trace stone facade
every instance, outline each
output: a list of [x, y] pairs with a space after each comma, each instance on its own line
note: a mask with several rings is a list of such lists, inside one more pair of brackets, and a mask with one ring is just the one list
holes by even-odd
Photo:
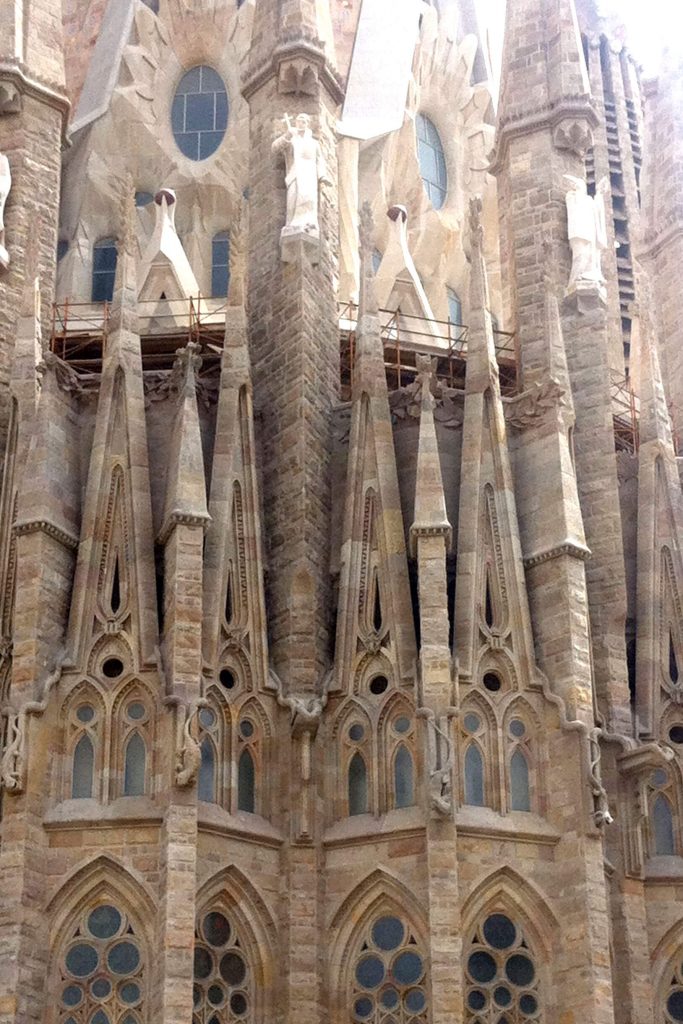
[[[676, 440], [681, 414], [678, 259], [682, 158], [681, 69], [670, 63], [645, 97], [645, 166], [640, 180], [641, 93], [634, 61], [588, 0], [508, 0], [500, 96], [494, 96], [484, 4], [417, 4], [402, 49], [415, 48], [401, 88], [402, 124], [364, 139], [344, 134], [346, 84], [397, 56], [367, 45], [375, 0], [56, 0], [0, 1], [0, 147], [12, 171], [3, 236], [10, 264], [0, 269], [0, 387], [4, 468], [0, 506], [0, 1024], [674, 1024], [683, 1020], [683, 504]], [[566, 177], [609, 182], [604, 279], [570, 287]], [[299, 113], [308, 115], [321, 166], [316, 225], [285, 232], [288, 192], [311, 173], [272, 148]], [[379, 88], [346, 122], [396, 108]]]

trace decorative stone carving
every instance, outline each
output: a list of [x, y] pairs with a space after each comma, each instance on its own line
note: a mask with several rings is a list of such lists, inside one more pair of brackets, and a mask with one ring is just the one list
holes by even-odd
[[4, 154], [0, 153], [0, 271], [7, 270], [10, 263], [10, 257], [6, 245], [6, 235], [4, 217], [4, 213], [6, 202], [10, 192], [12, 184], [12, 180], [8, 157]]
[[522, 430], [541, 421], [550, 410], [555, 410], [560, 406], [566, 405], [565, 391], [557, 381], [552, 379], [536, 384], [517, 396], [504, 400], [504, 408], [507, 425], [518, 430]]
[[311, 131], [309, 114], [300, 113], [292, 125], [289, 115], [285, 115], [286, 131], [273, 142], [273, 153], [284, 155], [286, 167], [287, 206], [286, 223], [281, 232], [282, 258], [284, 262], [291, 262], [294, 256], [290, 243], [303, 242], [305, 247], [317, 252], [320, 233], [319, 224], [319, 187], [330, 184], [321, 148]]
[[22, 109], [22, 95], [14, 82], [8, 80], [4, 80], [0, 82], [0, 116], [5, 115], [20, 113]]
[[554, 144], [557, 149], [571, 151], [583, 159], [588, 151], [593, 146], [594, 140], [593, 133], [587, 121], [582, 119], [564, 120], [555, 127], [553, 138]]
[[283, 95], [292, 94], [297, 95], [316, 96], [319, 88], [319, 70], [316, 63], [304, 57], [296, 57], [281, 61], [278, 72], [278, 92]]
[[194, 734], [196, 721], [199, 710], [200, 704], [195, 704], [189, 708], [178, 708], [177, 727], [178, 735], [175, 770], [176, 785], [180, 788], [187, 788], [195, 783], [201, 763], [201, 747]]
[[[433, 412], [435, 423], [450, 429], [457, 429], [463, 425], [463, 392], [445, 385], [432, 376], [430, 386], [435, 403]], [[421, 405], [421, 382], [417, 379], [410, 384], [389, 394], [389, 400], [392, 417], [392, 422], [413, 421], [419, 425]]]
[[609, 188], [608, 178], [603, 178], [598, 184], [596, 197], [588, 196], [585, 180], [567, 175], [563, 176], [570, 186], [566, 196], [568, 224], [568, 237], [572, 253], [572, 265], [567, 295], [587, 285], [592, 288], [605, 286], [601, 265], [601, 253], [607, 246], [607, 239], [604, 200], [603, 196]]

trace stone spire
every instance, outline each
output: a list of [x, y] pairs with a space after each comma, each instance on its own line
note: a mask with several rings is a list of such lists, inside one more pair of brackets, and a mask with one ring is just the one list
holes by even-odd
[[421, 412], [416, 474], [414, 516], [411, 532], [411, 547], [414, 553], [417, 537], [423, 533], [431, 535], [443, 534], [446, 548], [450, 548], [452, 529], [447, 517], [445, 496], [434, 419], [434, 410], [435, 402], [431, 389], [433, 369], [430, 358], [417, 356], [418, 379], [421, 387]]
[[475, 669], [481, 658], [481, 634], [488, 638], [483, 644], [513, 651], [520, 679], [531, 680], [534, 674], [533, 649], [505, 423], [488, 301], [488, 284], [482, 248], [481, 198], [474, 198], [470, 204], [471, 270], [470, 283], [470, 311], [463, 434], [455, 616], [455, 643], [461, 673], [476, 683]]
[[69, 629], [72, 656], [79, 666], [86, 661], [89, 645], [102, 620], [128, 630], [141, 663], [150, 662], [158, 639], [151, 501], [141, 348], [138, 327], [133, 190], [128, 180], [122, 197], [116, 278], [105, 350], [83, 513]]
[[201, 366], [201, 358], [198, 354], [198, 345], [190, 342], [185, 348], [178, 351], [174, 371], [179, 384], [179, 396], [168, 467], [164, 516], [159, 540], [164, 543], [175, 524], [182, 522], [198, 525], [206, 524], [209, 520], [206, 498], [206, 484], [199, 418], [196, 395], [196, 374]]
[[262, 531], [246, 315], [243, 307], [235, 302], [242, 297], [240, 254], [246, 230], [243, 223], [242, 228], [231, 235], [231, 258], [236, 274], [232, 269], [221, 372], [209, 507], [212, 520], [206, 534], [204, 566], [203, 631], [203, 661], [215, 677], [224, 666], [221, 660], [227, 648], [245, 660], [251, 671], [250, 684], [258, 691], [265, 691], [268, 678], [268, 664]]
[[680, 286], [680, 270], [683, 252], [683, 63], [669, 53], [662, 62], [659, 78], [649, 83], [645, 93], [645, 132], [642, 186], [643, 204], [638, 257], [646, 264], [651, 277], [665, 388], [676, 434], [683, 439], [683, 304]]
[[638, 476], [636, 702], [639, 729], [644, 736], [668, 740], [666, 733], [662, 733], [661, 715], [667, 704], [662, 688], [675, 692], [679, 669], [683, 669], [683, 618], [680, 612], [683, 589], [683, 501], [671, 426], [660, 369], [651, 293], [645, 274], [640, 284], [644, 300], [640, 327], [640, 404]]
[[357, 329], [356, 355], [353, 373], [353, 400], [341, 559], [336, 655], [337, 688], [351, 688], [359, 665], [371, 651], [379, 650], [391, 665], [394, 675], [393, 684], [399, 686], [410, 677], [415, 653], [408, 574], [395, 453], [372, 263], [373, 224], [369, 204], [364, 204], [361, 214], [361, 285]]

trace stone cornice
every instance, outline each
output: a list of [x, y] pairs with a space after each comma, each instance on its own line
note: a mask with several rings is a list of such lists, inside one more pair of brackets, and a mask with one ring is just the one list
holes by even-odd
[[594, 128], [600, 123], [600, 117], [590, 97], [584, 94], [564, 97], [558, 104], [544, 104], [519, 114], [500, 119], [497, 126], [495, 146], [490, 158], [489, 171], [495, 175], [501, 171], [507, 148], [511, 139], [529, 134], [545, 129], [555, 130], [565, 122], [585, 120], [587, 130]]
[[452, 537], [452, 527], [448, 521], [442, 523], [428, 524], [413, 523], [410, 528], [409, 537], [410, 541], [411, 555], [415, 556], [418, 543], [420, 538], [439, 537], [444, 538], [446, 547], [450, 548]]
[[41, 519], [17, 521], [13, 526], [13, 531], [15, 536], [26, 535], [33, 533], [41, 532], [55, 539], [65, 547], [71, 550], [77, 550], [79, 543], [78, 538], [69, 533], [47, 518], [39, 518]]
[[330, 64], [324, 50], [324, 43], [320, 40], [309, 39], [301, 36], [284, 42], [275, 48], [269, 59], [255, 69], [248, 71], [243, 80], [242, 93], [247, 100], [271, 78], [278, 75], [281, 62], [299, 59], [308, 60], [317, 66], [320, 80], [336, 103], [341, 104], [344, 98], [344, 89], [342, 81]]
[[61, 87], [58, 83], [52, 83], [44, 82], [30, 75], [22, 64], [16, 64], [0, 60], [0, 80], [13, 81], [20, 93], [32, 96], [59, 111], [62, 115], [62, 128], [63, 136], [65, 140], [71, 104], [65, 92], [60, 91]]
[[575, 558], [581, 561], [587, 561], [591, 556], [591, 551], [585, 546], [576, 541], [570, 540], [566, 540], [560, 544], [537, 552], [529, 556], [523, 558], [523, 563], [525, 568], [530, 568], [548, 561], [561, 557], [567, 556]]
[[207, 515], [205, 516], [179, 512], [172, 512], [166, 519], [158, 535], [157, 540], [158, 544], [165, 544], [174, 528], [184, 525], [191, 527], [199, 527], [203, 529], [207, 529], [211, 521], [211, 517]]

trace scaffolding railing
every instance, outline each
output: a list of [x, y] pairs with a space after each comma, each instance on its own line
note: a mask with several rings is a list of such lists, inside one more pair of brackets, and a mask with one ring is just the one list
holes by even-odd
[[632, 389], [630, 377], [621, 377], [612, 372], [611, 377], [611, 391], [615, 444], [616, 451], [625, 451], [635, 454], [639, 447], [639, 400]]
[[[207, 299], [199, 294], [188, 299], [143, 301], [138, 302], [137, 311], [143, 354], [143, 364], [155, 367], [165, 366], [180, 346], [192, 340], [204, 347], [208, 345], [222, 347], [225, 325], [226, 300]], [[96, 370], [103, 359], [111, 326], [111, 303], [76, 303], [66, 300], [53, 305], [50, 344], [50, 350], [77, 368]]]
[[[416, 373], [416, 354], [426, 354], [436, 358], [436, 377], [449, 387], [464, 387], [464, 371], [467, 355], [468, 329], [467, 325], [406, 313], [400, 310], [379, 309], [380, 335], [383, 343], [385, 368], [390, 386], [398, 389], [414, 380]], [[340, 325], [342, 396], [347, 399], [350, 394], [352, 373], [355, 360], [356, 332], [358, 308], [355, 303], [347, 302], [340, 305]], [[516, 347], [514, 333], [494, 330], [494, 341], [501, 378], [501, 387], [504, 393], [514, 393], [516, 389]]]

